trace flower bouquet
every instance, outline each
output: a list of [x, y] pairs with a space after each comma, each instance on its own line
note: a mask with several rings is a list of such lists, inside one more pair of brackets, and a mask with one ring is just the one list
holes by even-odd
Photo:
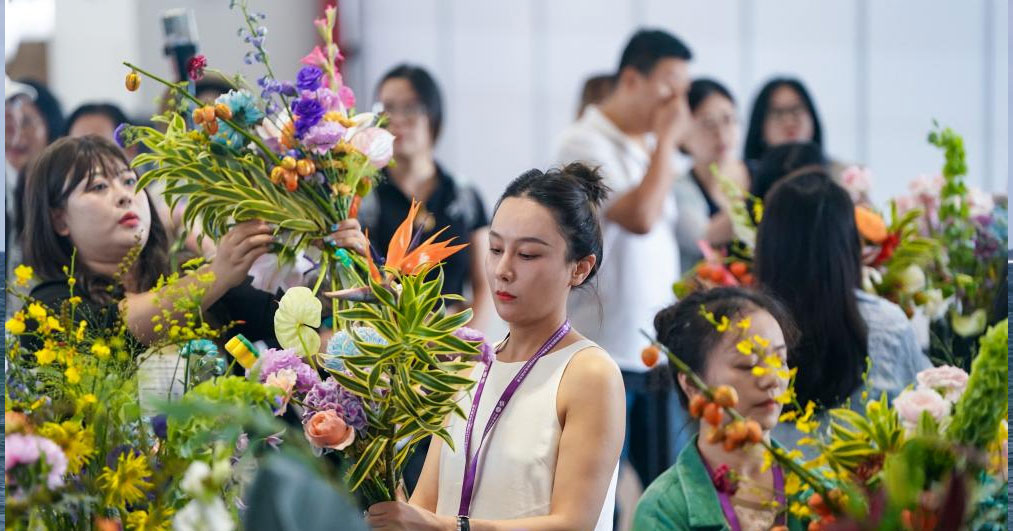
[[[151, 127], [127, 127], [117, 131], [118, 138], [129, 144], [141, 143], [148, 150], [134, 159], [133, 166], [149, 165], [154, 168], [141, 177], [140, 187], [163, 181], [167, 199], [172, 207], [183, 201], [184, 224], [217, 241], [236, 222], [260, 218], [276, 227], [275, 259], [281, 269], [293, 269], [306, 252], [315, 257], [316, 249], [312, 244], [334, 231], [338, 222], [354, 216], [362, 197], [369, 193], [380, 170], [387, 165], [392, 156], [393, 136], [383, 128], [383, 120], [373, 113], [355, 113], [355, 95], [343, 82], [336, 65], [343, 59], [332, 37], [337, 13], [332, 5], [325, 10], [325, 17], [313, 22], [324, 42], [305, 57], [295, 83], [275, 78], [264, 43], [267, 28], [256, 26], [265, 16], [250, 13], [244, 0], [231, 5], [241, 12], [244, 26], [238, 31], [253, 48], [246, 56], [247, 63], [262, 63], [267, 74], [257, 80], [259, 95], [238, 75], [228, 79], [235, 89], [219, 97], [213, 105], [206, 105], [187, 92], [188, 82], [171, 83], [128, 62], [127, 88], [135, 91], [142, 75], [166, 85], [176, 99], [176, 106], [153, 120], [166, 126], [164, 132]], [[350, 275], [348, 262], [355, 258], [330, 246], [320, 255], [320, 272], [313, 292], [329, 276], [332, 290], [364, 283]], [[187, 69], [191, 82], [200, 79], [208, 63], [204, 56], [195, 56]]]
[[319, 452], [340, 452], [350, 464], [345, 477], [349, 490], [359, 493], [364, 505], [395, 499], [404, 463], [419, 442], [432, 434], [454, 447], [443, 421], [451, 414], [465, 415], [457, 402], [460, 394], [475, 382], [461, 373], [473, 365], [469, 361], [481, 352], [492, 355], [481, 334], [463, 327], [473, 316], [470, 309], [448, 315], [446, 302], [460, 297], [441, 294], [443, 279], [438, 262], [463, 247], [434, 241], [438, 234], [412, 248], [414, 219], [421, 205], [413, 202], [410, 213], [395, 234], [382, 268], [369, 259], [368, 286], [327, 293], [350, 301], [350, 307], [336, 314], [341, 327], [329, 341], [325, 351], [320, 353], [322, 341], [314, 328], [320, 325], [321, 302], [305, 287], [290, 288], [281, 300], [275, 319], [275, 333], [285, 350], [265, 352], [251, 369], [251, 378], [283, 390], [274, 407], [279, 415], [291, 404], [297, 405], [305, 436]]

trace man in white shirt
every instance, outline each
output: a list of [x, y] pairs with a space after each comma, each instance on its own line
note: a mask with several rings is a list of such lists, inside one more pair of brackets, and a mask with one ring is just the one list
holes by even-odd
[[[676, 209], [672, 187], [678, 171], [675, 167], [676, 148], [689, 129], [691, 116], [686, 97], [690, 83], [688, 64], [693, 54], [677, 37], [660, 30], [640, 30], [631, 38], [622, 55], [614, 91], [598, 106], [588, 106], [582, 117], [563, 133], [555, 160], [560, 164], [579, 161], [598, 167], [613, 192], [603, 207], [604, 254], [595, 290], [577, 291], [570, 298], [569, 315], [575, 327], [612, 354], [627, 380], [627, 407], [641, 409], [650, 396], [643, 384], [648, 367], [641, 361], [640, 352], [648, 343], [639, 330], [653, 334], [653, 315], [675, 300], [671, 287], [679, 275], [679, 254], [676, 233]], [[671, 462], [636, 468], [645, 484]], [[642, 415], [627, 420], [628, 431], [646, 422]], [[668, 414], [672, 424], [682, 424], [679, 411]], [[636, 467], [638, 456], [630, 456]]]

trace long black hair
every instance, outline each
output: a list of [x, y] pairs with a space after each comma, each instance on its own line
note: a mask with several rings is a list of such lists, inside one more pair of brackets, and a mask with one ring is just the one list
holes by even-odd
[[855, 220], [854, 205], [847, 191], [835, 183], [825, 170], [815, 169], [788, 177], [777, 183], [767, 196], [763, 218], [758, 230], [755, 253], [755, 272], [760, 284], [779, 298], [790, 308], [801, 330], [800, 344], [789, 354], [789, 365], [799, 368], [795, 386], [800, 405], [812, 400], [825, 409], [837, 406], [859, 388], [868, 358], [868, 328], [859, 311], [856, 293], [861, 281], [861, 246]]
[[504, 199], [511, 197], [525, 197], [533, 200], [549, 210], [555, 219], [559, 230], [567, 243], [567, 261], [572, 262], [593, 254], [596, 259], [594, 266], [581, 285], [585, 284], [594, 276], [601, 265], [603, 256], [603, 239], [598, 210], [610, 191], [599, 172], [579, 162], [575, 162], [545, 172], [535, 169], [525, 172], [510, 183], [494, 207], [494, 214]]
[[822, 129], [820, 119], [814, 103], [803, 83], [796, 78], [778, 77], [767, 82], [760, 91], [755, 100], [753, 105], [744, 147], [744, 160], [756, 160], [761, 158], [769, 148], [763, 137], [764, 127], [769, 112], [771, 97], [776, 89], [786, 85], [797, 93], [809, 112], [813, 123], [813, 135], [812, 142], [822, 147], [823, 143]]
[[[720, 287], [709, 290], [696, 292], [656, 313], [654, 324], [657, 340], [699, 375], [706, 371], [708, 355], [721, 343], [723, 335], [700, 313], [703, 307], [718, 319], [726, 316], [731, 322], [759, 310], [767, 312], [775, 319], [782, 331], [789, 353], [797, 340], [797, 330], [787, 308], [773, 296], [759, 291], [737, 287]], [[678, 371], [671, 371], [679, 399], [684, 408], [688, 405], [688, 398], [678, 382]]]

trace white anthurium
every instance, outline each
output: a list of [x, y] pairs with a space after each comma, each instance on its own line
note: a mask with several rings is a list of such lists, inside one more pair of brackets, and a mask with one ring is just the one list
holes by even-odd
[[368, 112], [357, 114], [350, 118], [353, 123], [353, 125], [346, 130], [343, 136], [343, 140], [347, 142], [357, 133], [374, 125], [377, 117], [375, 113]]
[[280, 301], [274, 319], [275, 335], [282, 348], [295, 350], [301, 357], [314, 356], [320, 351], [321, 341], [320, 337], [316, 330], [321, 324], [322, 302], [313, 295], [309, 288], [300, 286], [288, 289]]
[[960, 315], [955, 313], [952, 315], [951, 322], [953, 329], [957, 334], [965, 338], [978, 336], [984, 331], [987, 324], [987, 314], [985, 310], [980, 308], [968, 315]]

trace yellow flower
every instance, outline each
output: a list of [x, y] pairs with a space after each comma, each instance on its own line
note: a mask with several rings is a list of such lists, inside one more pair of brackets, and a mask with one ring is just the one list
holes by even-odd
[[[797, 410], [792, 410], [781, 414], [779, 418], [779, 422], [787, 422], [795, 420], [797, 416], [798, 412]], [[775, 398], [778, 402], [782, 402], [776, 398]]]
[[761, 366], [757, 365], [753, 367], [751, 371], [753, 375], [757, 377], [761, 377], [765, 375], [767, 373], [767, 369]]
[[151, 475], [146, 458], [142, 455], [135, 455], [130, 451], [125, 451], [119, 455], [115, 471], [107, 466], [103, 467], [103, 471], [97, 480], [99, 487], [103, 492], [105, 504], [109, 507], [122, 508], [129, 504], [133, 504], [144, 499], [146, 490], [152, 489], [153, 484], [147, 480]]
[[80, 373], [76, 367], [71, 366], [66, 369], [64, 373], [69, 384], [76, 384], [80, 382]]
[[160, 511], [156, 509], [150, 512], [143, 510], [132, 511], [128, 515], [126, 521], [126, 528], [132, 531], [169, 531], [171, 523], [170, 517], [174, 512], [169, 508], [165, 508]]
[[805, 505], [796, 501], [791, 503], [789, 510], [791, 514], [800, 519], [805, 519], [810, 516], [810, 512], [809, 508]]
[[78, 305], [82, 302], [82, 298], [79, 296], [73, 296], [68, 299], [68, 302], [72, 305]]
[[770, 344], [770, 340], [769, 340], [758, 335], [754, 335], [752, 339], [758, 345], [763, 348], [768, 348]]
[[761, 472], [765, 473], [772, 467], [774, 459], [773, 454], [768, 450], [763, 451], [763, 461], [761, 467]]
[[822, 475], [828, 479], [833, 480], [837, 479], [837, 474], [832, 470], [826, 468], [822, 468], [821, 471]]
[[75, 334], [75, 338], [78, 342], [83, 341], [86, 327], [88, 323], [84, 320], [80, 320], [78, 328]]
[[97, 358], [101, 360], [105, 360], [109, 358], [111, 354], [111, 349], [100, 340], [95, 342], [92, 346], [90, 350]]
[[753, 204], [753, 216], [757, 224], [762, 221], [763, 213], [763, 204], [758, 201]]
[[64, 331], [63, 327], [60, 324], [58, 319], [52, 316], [48, 316], [46, 322], [46, 329], [51, 330], [62, 332]]
[[76, 474], [90, 459], [95, 454], [94, 439], [94, 433], [89, 429], [84, 429], [81, 424], [70, 421], [66, 421], [58, 424], [50, 422], [43, 424], [39, 430], [39, 434], [52, 440], [61, 447], [67, 457], [69, 474]]
[[786, 496], [792, 496], [798, 493], [801, 488], [801, 481], [798, 475], [793, 473], [789, 473], [785, 479], [785, 483], [784, 487]]
[[750, 340], [746, 339], [745, 340], [739, 341], [736, 346], [737, 350], [742, 354], [747, 356], [752, 354], [752, 344]]
[[797, 460], [802, 459], [805, 455], [800, 451], [802, 450], [794, 449], [786, 453], [786, 457], [790, 459]]
[[815, 439], [810, 437], [803, 437], [796, 442], [800, 446], [814, 446], [819, 442]]
[[47, 341], [45, 346], [41, 349], [35, 352], [36, 360], [39, 365], [47, 365], [53, 362], [56, 358], [56, 352], [49, 347], [49, 341]]
[[[779, 356], [775, 354], [771, 354], [764, 357], [764, 362], [768, 367], [775, 368], [779, 368], [782, 366], [782, 362]], [[787, 379], [787, 371], [784, 371], [785, 376], [783, 378]]]
[[24, 316], [21, 312], [17, 312], [13, 317], [5, 322], [5, 330], [14, 335], [19, 335], [25, 333], [26, 327], [24, 320]]
[[748, 330], [751, 326], [751, 320], [748, 316], [739, 321], [736, 326], [741, 329], [744, 330]]
[[722, 316], [720, 323], [716, 325], [716, 330], [721, 333], [722, 333], [728, 330], [730, 325], [730, 321], [727, 316]]
[[319, 352], [321, 343], [320, 337], [315, 328], [320, 326], [322, 305], [321, 301], [315, 297], [310, 289], [301, 286], [288, 289], [279, 302], [279, 306], [274, 318], [275, 332], [276, 338], [284, 349], [295, 349], [301, 357], [314, 356]]
[[81, 412], [91, 405], [96, 404], [97, 402], [97, 398], [93, 393], [89, 393], [79, 397], [76, 402], [77, 411]]
[[39, 303], [31, 303], [28, 308], [28, 313], [30, 317], [41, 323], [45, 322], [47, 313], [44, 307]]
[[33, 268], [22, 264], [17, 266], [14, 271], [16, 277], [15, 284], [16, 286], [23, 287], [29, 283], [33, 277]]
[[789, 371], [782, 368], [783, 369], [778, 369], [776, 372], [778, 377], [785, 380], [789, 379], [790, 375]]

